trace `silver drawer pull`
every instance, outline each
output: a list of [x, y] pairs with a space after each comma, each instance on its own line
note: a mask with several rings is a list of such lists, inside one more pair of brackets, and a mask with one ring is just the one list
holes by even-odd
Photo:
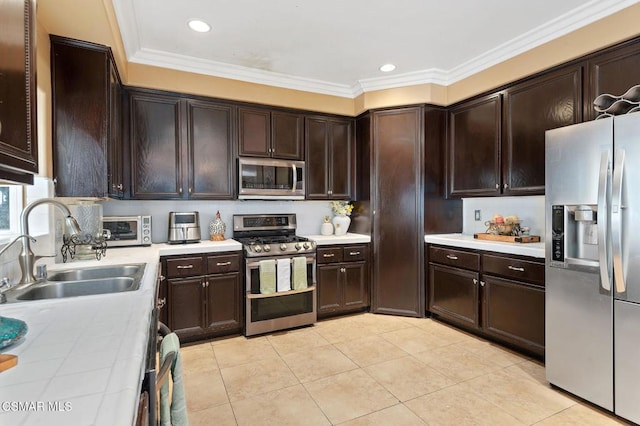
[[358, 251], [359, 252], [350, 252], [349, 255], [354, 256], [362, 254]]
[[479, 284], [478, 283], [478, 280], [474, 278], [473, 280], [472, 280], [475, 285]]
[[515, 271], [524, 272], [525, 270], [524, 268], [520, 267], [515, 267], [510, 265], [509, 264], [508, 269]]
[[231, 262], [229, 261], [225, 262], [218, 262], [217, 261], [216, 266], [227, 266], [231, 265]]
[[328, 254], [323, 254], [323, 257], [327, 258], [334, 257], [334, 254], [332, 253]]
[[447, 257], [447, 258], [451, 260], [458, 260], [458, 257], [454, 255], [449, 255], [451, 254], [445, 256]]
[[176, 269], [192, 269], [193, 267], [193, 265], [180, 265], [176, 266]]

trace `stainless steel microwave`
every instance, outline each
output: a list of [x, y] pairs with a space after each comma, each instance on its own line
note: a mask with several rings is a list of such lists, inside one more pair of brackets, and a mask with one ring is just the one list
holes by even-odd
[[152, 244], [151, 219], [151, 215], [141, 215], [137, 216], [103, 216], [103, 229], [107, 231], [107, 247], [134, 246], [147, 246]]
[[252, 158], [240, 158], [238, 169], [238, 199], [278, 199], [301, 200], [305, 198], [305, 165], [304, 161], [298, 161]]

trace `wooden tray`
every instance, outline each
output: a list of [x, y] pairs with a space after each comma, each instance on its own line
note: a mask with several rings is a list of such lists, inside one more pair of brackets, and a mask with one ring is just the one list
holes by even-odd
[[14, 355], [0, 354], [0, 372], [7, 370], [17, 365], [18, 360], [17, 356]]
[[506, 242], [525, 243], [531, 243], [540, 242], [540, 236], [532, 235], [514, 236], [500, 235], [496, 235], [484, 233], [474, 233], [474, 239]]

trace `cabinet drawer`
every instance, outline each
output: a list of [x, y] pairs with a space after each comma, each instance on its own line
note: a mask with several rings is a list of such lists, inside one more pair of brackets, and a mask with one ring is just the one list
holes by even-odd
[[480, 254], [453, 249], [442, 247], [435, 247], [431, 246], [429, 250], [429, 261], [446, 265], [462, 268], [479, 271], [480, 263]]
[[200, 275], [205, 274], [203, 258], [200, 256], [196, 257], [190, 257], [167, 259], [167, 278]]
[[227, 255], [210, 255], [206, 257], [207, 263], [207, 270], [209, 274], [231, 272], [235, 272], [240, 270], [240, 254], [229, 254]]
[[365, 245], [360, 245], [356, 246], [351, 246], [343, 247], [343, 261], [347, 262], [352, 261], [359, 261], [368, 259], [368, 247]]
[[343, 260], [343, 247], [330, 247], [328, 248], [321, 248], [317, 249], [317, 264], [327, 263], [340, 262]]
[[544, 286], [545, 268], [544, 264], [532, 261], [524, 260], [503, 256], [483, 254], [483, 273], [496, 275], [515, 279], [532, 283], [537, 285]]

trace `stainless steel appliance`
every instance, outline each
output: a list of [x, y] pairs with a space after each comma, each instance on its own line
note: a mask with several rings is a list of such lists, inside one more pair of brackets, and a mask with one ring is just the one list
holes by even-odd
[[201, 232], [199, 223], [199, 213], [194, 211], [192, 212], [169, 212], [168, 241], [170, 244], [200, 242], [201, 238]]
[[238, 169], [238, 199], [284, 199], [299, 200], [304, 199], [305, 193], [304, 177], [305, 173], [305, 164], [301, 161], [280, 160], [256, 158], [239, 158]]
[[[316, 242], [295, 235], [297, 224], [295, 214], [266, 214], [264, 215], [233, 215], [233, 238], [243, 244], [245, 268], [246, 314], [245, 332], [247, 336], [316, 323], [317, 318], [316, 305]], [[307, 287], [303, 289], [283, 291], [277, 291], [271, 294], [262, 294], [260, 283], [260, 262], [264, 260], [274, 260], [287, 259], [291, 265], [296, 257], [305, 258]]]
[[640, 191], [634, 186], [640, 184], [640, 112], [547, 131], [546, 137], [546, 374], [549, 382], [633, 422], [640, 423], [640, 361], [640, 245]]
[[150, 215], [138, 215], [136, 216], [103, 216], [103, 229], [108, 230], [106, 239], [107, 247], [136, 246], [147, 246], [152, 244], [152, 221]]

